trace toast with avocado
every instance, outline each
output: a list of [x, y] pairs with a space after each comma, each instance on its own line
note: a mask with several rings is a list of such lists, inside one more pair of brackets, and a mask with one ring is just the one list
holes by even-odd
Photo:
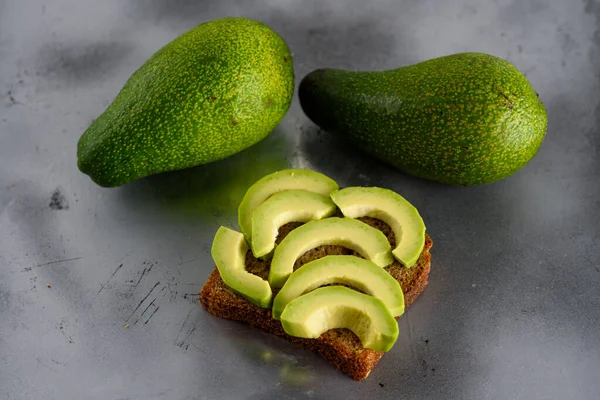
[[239, 208], [240, 232], [222, 226], [216, 233], [211, 250], [216, 267], [200, 291], [200, 303], [205, 310], [218, 317], [247, 323], [315, 351], [339, 370], [357, 381], [365, 379], [386, 351], [391, 350], [399, 335], [397, 320], [422, 292], [427, 284], [430, 268], [432, 240], [425, 232], [425, 226], [417, 210], [400, 195], [388, 189], [352, 187], [341, 189], [330, 178], [314, 171], [289, 169], [266, 176], [257, 182], [248, 190]]
[[[223, 282], [216, 267], [201, 290], [200, 301], [203, 308], [217, 317], [246, 323], [287, 339], [319, 354], [336, 368], [356, 380], [364, 380], [383, 356], [384, 352], [364, 348], [358, 338], [349, 329], [336, 329], [325, 332], [317, 339], [308, 339], [291, 336], [284, 331], [280, 321], [273, 318], [271, 309], [259, 307], [233, 291]], [[426, 287], [430, 270], [431, 255], [429, 251], [433, 243], [428, 236], [416, 265], [409, 269], [405, 268], [397, 261], [385, 270], [401, 284], [406, 308], [413, 303]], [[297, 261], [301, 265], [328, 255], [352, 254], [342, 246], [321, 246], [308, 252]], [[249, 252], [246, 257], [246, 268], [254, 274], [264, 277], [268, 276], [268, 262], [257, 259]], [[299, 224], [290, 223], [280, 228], [279, 241]], [[374, 219], [367, 222], [376, 228], [384, 225]], [[388, 227], [383, 227], [388, 237], [393, 242], [393, 235]]]

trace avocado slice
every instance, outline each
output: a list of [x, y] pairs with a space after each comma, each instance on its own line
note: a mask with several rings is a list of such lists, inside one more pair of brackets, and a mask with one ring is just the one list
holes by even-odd
[[318, 220], [330, 216], [335, 213], [336, 207], [330, 198], [324, 195], [303, 190], [288, 190], [276, 193], [266, 200], [263, 204], [256, 208], [252, 215], [252, 236], [251, 247], [255, 257], [263, 257], [269, 255], [274, 248], [279, 228], [283, 225], [290, 222], [307, 222], [313, 220]]
[[303, 169], [285, 169], [265, 176], [250, 187], [242, 200], [238, 209], [238, 224], [247, 241], [251, 244], [252, 236], [252, 215], [255, 209], [259, 206], [273, 194], [284, 191], [298, 189], [320, 194], [327, 196], [333, 191], [339, 189], [338, 184], [330, 178], [325, 175], [315, 171]]
[[398, 317], [404, 313], [404, 296], [399, 282], [390, 275], [387, 271], [368, 260], [348, 255], [332, 255], [315, 260], [306, 264], [301, 268], [291, 274], [281, 290], [274, 298], [272, 309], [273, 318], [280, 319], [281, 314], [287, 305], [293, 300], [321, 286], [332, 284], [343, 284], [351, 286], [366, 294], [379, 298], [383, 302], [394, 317]]
[[307, 338], [318, 338], [322, 333], [335, 328], [348, 328], [361, 340], [363, 347], [384, 352], [389, 351], [397, 340], [399, 329], [396, 321], [383, 302], [376, 298], [342, 286], [330, 286], [317, 289], [293, 300], [286, 306], [281, 316], [281, 322], [285, 332], [292, 336]]
[[292, 273], [296, 259], [308, 251], [322, 245], [340, 245], [355, 251], [364, 257], [370, 260], [380, 267], [384, 267], [393, 262], [390, 245], [385, 235], [380, 231], [356, 219], [332, 217], [320, 220], [311, 221], [291, 231], [281, 242], [275, 250], [269, 272], [269, 282], [272, 288], [281, 288]]
[[261, 307], [266, 308], [270, 307], [272, 298], [272, 291], [267, 281], [264, 280], [257, 276], [250, 273], [245, 270], [245, 260], [248, 247], [242, 234], [226, 227], [221, 226], [218, 230], [214, 238], [211, 250], [211, 254], [215, 262], [222, 279], [229, 288], [246, 298], [253, 303]]
[[330, 195], [335, 204], [339, 207], [345, 217], [357, 218], [366, 216], [379, 219], [388, 224], [394, 233], [396, 241], [396, 246], [392, 253], [396, 259], [406, 267], [412, 267], [418, 259], [425, 243], [425, 225], [417, 209], [403, 197], [392, 190], [376, 187], [350, 187], [334, 192]]

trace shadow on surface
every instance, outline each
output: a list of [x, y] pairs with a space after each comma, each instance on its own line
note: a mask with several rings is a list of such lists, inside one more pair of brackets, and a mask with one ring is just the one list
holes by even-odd
[[252, 184], [265, 175], [288, 167], [287, 157], [290, 145], [279, 128], [276, 128], [266, 139], [241, 152], [222, 160], [192, 168], [154, 175], [131, 183], [121, 188], [119, 194], [130, 207], [134, 208], [140, 205], [149, 206], [153, 211], [186, 218], [218, 219], [223, 222], [237, 219], [237, 209], [246, 191]]
[[[140, 19], [156, 24], [172, 26], [179, 34], [199, 24], [227, 16], [235, 17], [240, 16], [261, 21], [281, 35], [291, 49], [298, 79], [307, 72], [305, 66], [310, 61], [310, 67], [334, 66], [352, 68], [367, 68], [382, 64], [389, 58], [390, 51], [395, 50], [395, 43], [398, 37], [393, 31], [386, 29], [381, 20], [391, 17], [374, 7], [369, 13], [347, 13], [348, 5], [330, 4], [314, 0], [306, 2], [273, 2], [263, 1], [255, 2], [250, 10], [242, 1], [225, 2], [214, 0], [201, 1], [187, 0], [155, 0], [151, 1], [139, 0], [131, 0], [128, 7], [133, 18]], [[324, 59], [314, 59], [324, 54]]]
[[65, 43], [49, 43], [43, 46], [38, 52], [37, 64], [41, 75], [47, 78], [56, 79], [66, 83], [83, 83], [97, 80], [113, 71], [133, 49], [132, 45], [123, 42], [109, 41], [102, 41], [94, 43], [75, 42]]
[[[12, 252], [18, 253], [16, 258], [13, 254], [11, 265], [4, 265], [5, 269], [11, 273], [18, 273], [14, 279], [44, 282], [58, 283], [52, 292], [61, 294], [55, 299], [63, 307], [82, 313], [87, 311], [91, 305], [85, 295], [86, 290], [82, 280], [86, 263], [80, 250], [69, 244], [68, 235], [59, 221], [67, 217], [68, 208], [56, 209], [51, 205], [53, 193], [47, 192], [37, 183], [27, 180], [18, 180], [9, 186], [0, 188], [0, 217], [7, 216], [6, 224], [0, 224], [7, 232], [11, 232], [10, 237], [14, 242], [7, 252], [6, 257]], [[27, 290], [20, 293], [28, 299], [34, 299], [35, 284]], [[46, 317], [54, 323], [54, 308], [49, 305], [45, 312]], [[61, 193], [66, 205], [65, 189], [58, 187], [54, 193]], [[22, 312], [24, 303], [15, 308], [16, 313]], [[7, 241], [6, 246], [12, 243]]]
[[393, 177], [393, 189], [406, 190], [401, 188], [409, 188], [422, 190], [438, 188], [458, 188], [415, 177], [404, 173], [370, 155], [337, 135], [326, 132], [310, 122], [307, 126], [303, 127], [299, 147], [300, 152], [299, 156], [303, 158], [314, 168], [336, 179], [340, 185], [361, 185], [365, 186], [390, 185], [390, 177]]
[[312, 389], [321, 376], [351, 380], [337, 370], [315, 353], [305, 349], [286, 340], [240, 322], [224, 320], [212, 317], [211, 324], [217, 326], [228, 348], [237, 353], [248, 371], [261, 371], [252, 373], [248, 372], [255, 379], [259, 379], [265, 375], [276, 376], [280, 384], [263, 391], [254, 394], [248, 399], [279, 399], [281, 394], [293, 391], [300, 398], [315, 398], [303, 393]]

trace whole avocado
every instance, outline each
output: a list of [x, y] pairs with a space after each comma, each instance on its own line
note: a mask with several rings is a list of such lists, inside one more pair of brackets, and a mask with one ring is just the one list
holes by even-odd
[[88, 128], [79, 139], [77, 152], [79, 169], [100, 186], [115, 187], [152, 174], [206, 164], [232, 155], [262, 140], [279, 124], [289, 108], [294, 90], [294, 73], [290, 51], [282, 38], [263, 23], [243, 18], [224, 18], [201, 24], [175, 39], [156, 52], [130, 77], [112, 103]]
[[387, 71], [348, 71], [336, 69], [321, 69], [313, 71], [302, 80], [299, 87], [299, 97], [302, 108], [308, 117], [324, 130], [334, 132], [381, 160], [411, 175], [453, 185], [474, 185], [494, 182], [509, 176], [527, 164], [536, 154], [546, 133], [547, 117], [545, 108], [527, 78], [515, 67], [503, 59], [482, 53], [462, 53], [446, 56]]

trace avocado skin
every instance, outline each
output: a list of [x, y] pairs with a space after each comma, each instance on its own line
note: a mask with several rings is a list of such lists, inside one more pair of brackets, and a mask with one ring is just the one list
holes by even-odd
[[454, 185], [474, 185], [490, 183], [508, 177], [527, 164], [536, 154], [546, 133], [547, 117], [545, 108], [529, 81], [513, 65], [502, 59], [483, 53], [461, 53], [429, 60], [413, 65], [385, 71], [349, 71], [337, 69], [320, 69], [312, 72], [301, 80], [298, 93], [301, 106], [308, 117], [321, 128], [339, 135], [368, 153], [410, 175]]
[[243, 18], [224, 18], [201, 24], [167, 44], [148, 59], [129, 79], [105, 112], [95, 119], [77, 142], [78, 168], [100, 186], [115, 187], [152, 174], [200, 165], [228, 157], [262, 140], [280, 123], [290, 106], [294, 89], [294, 73], [290, 51], [283, 39], [263, 23]]

